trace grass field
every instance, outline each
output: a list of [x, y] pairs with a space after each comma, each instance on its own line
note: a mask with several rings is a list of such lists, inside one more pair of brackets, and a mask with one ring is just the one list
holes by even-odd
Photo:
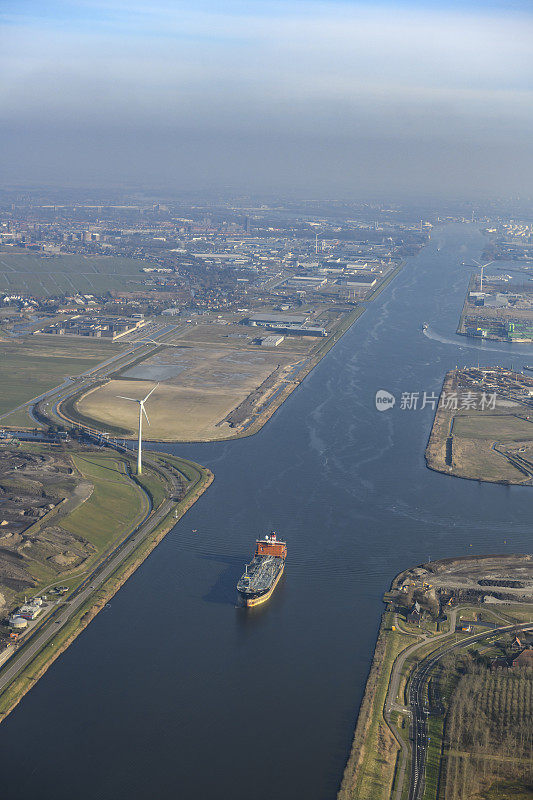
[[453, 462], [456, 474], [488, 481], [498, 481], [502, 480], [517, 483], [523, 481], [525, 476], [511, 465], [507, 460], [492, 449], [493, 440], [473, 439], [468, 439], [461, 437], [454, 437], [453, 444]]
[[[495, 411], [472, 411], [443, 409], [442, 404], [437, 410], [426, 452], [426, 460], [429, 467], [448, 474], [471, 479], [516, 484], [529, 482], [533, 465], [533, 421], [526, 419], [528, 408], [523, 404], [498, 398]], [[448, 394], [456, 387], [452, 382], [452, 373], [447, 373], [443, 388]]]
[[[79, 454], [71, 456], [73, 463], [80, 473], [92, 483], [94, 488], [90, 497], [68, 515], [60, 519], [58, 523], [61, 527], [91, 542], [97, 550], [80, 567], [65, 573], [59, 578], [56, 570], [48, 567], [45, 562], [29, 561], [28, 567], [32, 575], [38, 582], [38, 589], [58, 581], [72, 588], [76, 586], [89, 569], [101, 558], [104, 553], [114, 546], [142, 519], [149, 509], [148, 499], [137, 483], [126, 471], [126, 459], [103, 451], [102, 453]], [[163, 480], [148, 468], [142, 478], [142, 485], [158, 505], [165, 496]], [[47, 447], [42, 445], [28, 446], [24, 445], [24, 449], [40, 452]]]
[[529, 438], [533, 439], [533, 422], [510, 415], [490, 415], [477, 412], [470, 415], [457, 415], [454, 420], [453, 431], [454, 436], [459, 436], [470, 439], [479, 439], [505, 441], [523, 440]]
[[92, 495], [86, 502], [61, 522], [61, 526], [87, 539], [101, 551], [112, 541], [134, 527], [135, 523], [147, 510], [147, 505], [141, 492], [126, 472], [123, 459], [100, 455], [89, 454], [72, 456], [76, 468], [95, 486]]
[[8, 416], [2, 418], [1, 423], [2, 426], [21, 428], [30, 428], [32, 429], [40, 427], [42, 428], [43, 426], [35, 422], [30, 416], [26, 408], [7, 415]]
[[[29, 562], [28, 568], [38, 583], [35, 592], [52, 583], [61, 583], [73, 589], [105, 554], [111, 551], [148, 513], [151, 499], [153, 508], [157, 508], [169, 495], [167, 481], [157, 468], [171, 466], [181, 474], [186, 490], [194, 489], [204, 476], [204, 470], [191, 462], [183, 461], [176, 457], [154, 454], [155, 468], [145, 465], [142, 476], [135, 476], [136, 457], [115, 454], [109, 450], [95, 453], [79, 453], [72, 456], [73, 465], [94, 487], [92, 494], [85, 502], [58, 522], [61, 527], [90, 541], [97, 550], [81, 566], [58, 577], [57, 572], [41, 563]], [[46, 452], [47, 445], [24, 445], [24, 449], [33, 452]], [[125, 469], [129, 463], [130, 475]]]
[[460, 414], [455, 416], [453, 424], [453, 462], [454, 468], [469, 476], [491, 481], [505, 480], [514, 484], [525, 480], [526, 476], [501, 454], [493, 449], [494, 442], [502, 443], [503, 446], [533, 440], [533, 423], [511, 414], [484, 414], [478, 412], [474, 414]]
[[124, 345], [108, 342], [77, 340], [68, 342], [30, 337], [26, 339], [0, 343], [0, 413], [6, 413], [23, 403], [60, 384], [68, 377], [78, 375], [124, 349]]
[[78, 292], [86, 294], [100, 294], [113, 289], [139, 288], [145, 276], [141, 271], [145, 263], [135, 259], [113, 256], [109, 257], [101, 256], [65, 255], [43, 258], [36, 254], [0, 252], [0, 291], [15, 292], [45, 296], [70, 295]]

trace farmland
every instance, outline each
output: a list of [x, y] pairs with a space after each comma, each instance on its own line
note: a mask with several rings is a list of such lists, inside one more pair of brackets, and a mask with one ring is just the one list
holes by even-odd
[[532, 797], [533, 771], [532, 751], [533, 737], [533, 683], [531, 670], [520, 668], [492, 670], [484, 666], [472, 668], [460, 679], [451, 701], [445, 731], [445, 800], [473, 800], [480, 797], [492, 798], [513, 797], [522, 800]]
[[21, 293], [42, 297], [70, 295], [78, 292], [88, 294], [101, 294], [111, 290], [137, 289], [141, 286], [143, 279], [142, 269], [144, 262], [126, 257], [116, 256], [61, 255], [45, 257], [26, 253], [0, 252], [0, 291], [11, 293]]
[[70, 376], [77, 375], [93, 367], [122, 350], [124, 345], [98, 340], [86, 340], [80, 337], [73, 346], [72, 342], [60, 341], [51, 337], [32, 337], [29, 339], [0, 342], [0, 380], [2, 387], [2, 394], [0, 400], [0, 414], [4, 414], [59, 384]]

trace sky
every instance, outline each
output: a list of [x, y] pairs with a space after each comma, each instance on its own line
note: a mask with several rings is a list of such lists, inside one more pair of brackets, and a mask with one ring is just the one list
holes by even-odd
[[314, 198], [351, 198], [424, 195], [458, 197], [533, 195], [533, 1], [362, 2], [257, 1], [148, 0], [1, 0], [0, 5], [0, 180], [6, 185], [125, 186], [157, 190], [291, 195]]

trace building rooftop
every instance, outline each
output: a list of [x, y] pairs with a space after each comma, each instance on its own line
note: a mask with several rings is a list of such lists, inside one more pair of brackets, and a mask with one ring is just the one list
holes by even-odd
[[279, 314], [267, 312], [262, 313], [257, 313], [251, 314], [249, 318], [250, 322], [254, 322], [258, 323], [263, 322], [270, 322], [278, 324], [290, 324], [299, 325], [305, 323], [308, 318], [307, 316], [294, 315], [288, 314]]

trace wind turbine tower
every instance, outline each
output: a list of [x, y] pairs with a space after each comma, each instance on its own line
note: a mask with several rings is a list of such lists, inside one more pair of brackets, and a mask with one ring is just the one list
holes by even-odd
[[135, 398], [121, 396], [117, 396], [118, 398], [138, 403], [139, 405], [138, 439], [137, 470], [138, 475], [142, 475], [142, 429], [143, 413], [146, 418], [146, 421], [150, 424], [144, 405], [150, 396], [160, 384], [156, 384], [143, 400], [139, 400]]
[[488, 266], [495, 262], [491, 261], [483, 264], [476, 260], [475, 259], [473, 264], [464, 264], [467, 266], [478, 266], [480, 269], [480, 292], [484, 291], [483, 290], [483, 281], [484, 269]]

